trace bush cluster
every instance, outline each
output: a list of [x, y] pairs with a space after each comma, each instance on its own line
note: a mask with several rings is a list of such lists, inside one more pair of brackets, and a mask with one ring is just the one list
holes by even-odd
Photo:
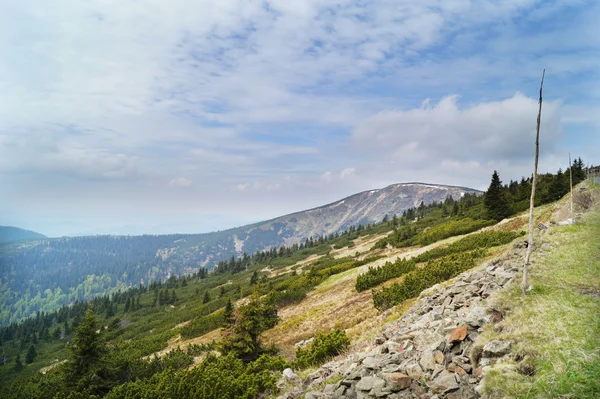
[[[417, 262], [424, 262], [452, 254], [468, 251], [476, 251], [497, 246], [506, 244], [512, 241], [516, 238], [525, 234], [523, 231], [515, 232], [489, 231], [485, 231], [480, 233], [474, 234], [463, 238], [445, 247], [438, 247], [423, 253], [413, 259]], [[476, 257], [484, 256], [485, 252], [481, 251]]]
[[328, 334], [319, 333], [314, 338], [309, 348], [308, 349], [298, 348], [296, 351], [296, 359], [293, 364], [293, 367], [299, 369], [303, 369], [321, 364], [328, 359], [339, 354], [350, 345], [350, 341], [345, 332], [338, 329], [334, 329]]
[[418, 268], [406, 274], [404, 280], [380, 291], [373, 291], [373, 299], [374, 305], [379, 311], [384, 310], [403, 302], [404, 300], [418, 296], [423, 290], [453, 277], [464, 271], [474, 267], [475, 263], [473, 257], [468, 253], [461, 253], [430, 261], [424, 268]]
[[399, 258], [394, 262], [386, 262], [382, 267], [369, 267], [368, 271], [358, 276], [357, 278], [355, 287], [358, 293], [378, 285], [390, 279], [399, 277], [414, 270], [416, 264], [414, 260], [407, 260], [403, 258]]

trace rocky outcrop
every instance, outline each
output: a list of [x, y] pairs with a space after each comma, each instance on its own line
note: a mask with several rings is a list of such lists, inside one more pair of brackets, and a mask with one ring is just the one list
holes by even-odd
[[[498, 313], [487, 307], [487, 298], [494, 292], [510, 284], [517, 272], [522, 251], [516, 245], [504, 257], [483, 265], [460, 275], [445, 286], [437, 285], [422, 293], [418, 303], [398, 320], [386, 325], [373, 343], [343, 359], [327, 363], [279, 398], [288, 399], [299, 397], [305, 392], [307, 398], [478, 398], [482, 387], [480, 382], [487, 369], [501, 357], [509, 354], [512, 343], [505, 341], [492, 341], [474, 351], [474, 344], [484, 325], [499, 320]], [[329, 380], [339, 380], [334, 384], [325, 384]]]

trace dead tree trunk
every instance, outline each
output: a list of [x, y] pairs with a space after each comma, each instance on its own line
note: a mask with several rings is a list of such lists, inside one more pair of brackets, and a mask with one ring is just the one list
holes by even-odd
[[528, 245], [527, 247], [524, 265], [522, 285], [521, 284], [522, 291], [522, 295], [526, 295], [528, 284], [528, 268], [530, 261], [531, 254], [533, 249], [533, 245], [534, 217], [533, 219], [535, 197], [537, 174], [539, 155], [539, 137], [541, 120], [542, 100], [542, 90], [545, 73], [545, 69], [544, 69], [540, 86], [539, 101], [539, 108], [537, 120], [536, 139], [536, 147], [532, 188], [530, 200], [529, 221], [529, 226]]
[[572, 171], [572, 167], [570, 153], [569, 154], [569, 161], [570, 181], [570, 216], [572, 222], [574, 217], [573, 212], [573, 188]]

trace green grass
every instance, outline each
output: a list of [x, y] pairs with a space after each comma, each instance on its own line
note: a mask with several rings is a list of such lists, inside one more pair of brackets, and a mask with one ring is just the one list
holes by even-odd
[[487, 339], [508, 339], [516, 342], [513, 354], [526, 358], [520, 362], [535, 366], [535, 375], [529, 376], [514, 372], [504, 373], [494, 369], [485, 376], [485, 390], [490, 397], [541, 398], [600, 398], [600, 208], [584, 216], [581, 224], [552, 228], [545, 236], [537, 238], [538, 243], [546, 242], [552, 246], [548, 249], [539, 249], [535, 252], [534, 263], [531, 267], [530, 283], [534, 288], [523, 298], [517, 285], [496, 300], [499, 306], [511, 309], [502, 323], [502, 332], [486, 331], [483, 337]]

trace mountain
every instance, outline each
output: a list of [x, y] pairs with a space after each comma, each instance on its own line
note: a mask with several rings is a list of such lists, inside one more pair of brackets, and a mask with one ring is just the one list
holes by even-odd
[[42, 239], [47, 238], [43, 234], [15, 227], [7, 226], [0, 226], [0, 244], [28, 240]]
[[456, 200], [460, 199], [465, 193], [474, 194], [482, 194], [477, 190], [460, 187], [419, 183], [401, 183], [388, 186], [382, 189], [365, 191], [324, 206], [287, 215], [246, 227], [241, 233], [232, 232], [232, 236], [235, 241], [237, 250], [250, 252], [265, 246], [286, 244], [291, 245], [312, 236], [328, 235], [360, 224], [365, 225], [381, 221], [386, 216], [401, 215], [404, 210], [414, 207], [418, 207], [422, 202], [427, 205], [433, 202], [442, 202], [449, 196]]
[[43, 238], [0, 245], [0, 324], [17, 321], [38, 311], [50, 312], [62, 305], [158, 280], [165, 280], [172, 276], [194, 273], [201, 267], [212, 269], [220, 261], [269, 248], [292, 245], [308, 238], [326, 235], [360, 224], [379, 222], [386, 215], [401, 214], [405, 209], [444, 200], [449, 196], [458, 199], [467, 193], [478, 195], [478, 191], [465, 188], [414, 183], [392, 185], [382, 189], [362, 192], [324, 206], [280, 217], [260, 223], [212, 233], [163, 235], [66, 237], [53, 239]]

